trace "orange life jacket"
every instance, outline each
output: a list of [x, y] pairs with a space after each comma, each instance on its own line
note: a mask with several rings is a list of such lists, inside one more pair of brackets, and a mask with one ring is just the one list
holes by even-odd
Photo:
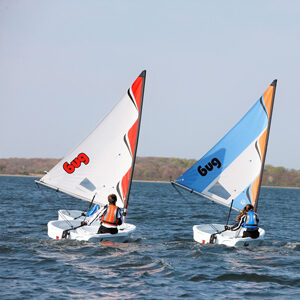
[[118, 207], [115, 205], [109, 205], [105, 213], [101, 218], [101, 222], [105, 225], [106, 224], [114, 226], [117, 226], [117, 219]]

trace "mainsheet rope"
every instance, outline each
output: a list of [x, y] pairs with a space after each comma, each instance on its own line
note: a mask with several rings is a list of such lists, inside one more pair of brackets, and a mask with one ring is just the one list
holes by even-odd
[[[170, 184], [171, 182], [171, 184], [178, 193], [188, 204], [189, 205], [191, 206], [189, 207], [193, 207], [192, 203], [185, 197], [181, 191], [177, 188], [175, 184], [171, 181]], [[190, 193], [192, 193], [191, 191]]]
[[[43, 188], [41, 188], [41, 190], [39, 185], [40, 184], [36, 183], [38, 187], [39, 190], [40, 189], [42, 193], [42, 194], [45, 199], [50, 199], [48, 198], [52, 199], [52, 197], [49, 197], [45, 195]], [[66, 217], [62, 214], [60, 214], [60, 215], [69, 226], [73, 228], [73, 226]], [[57, 208], [57, 207], [54, 200], [53, 200], [53, 205], [56, 210]], [[63, 205], [66, 211], [70, 214], [68, 210], [65, 206], [63, 203]], [[58, 191], [56, 191], [57, 197], [60, 201], [59, 195], [58, 197]], [[48, 202], [51, 202], [52, 203], [51, 201]], [[59, 209], [58, 210], [59, 212]]]

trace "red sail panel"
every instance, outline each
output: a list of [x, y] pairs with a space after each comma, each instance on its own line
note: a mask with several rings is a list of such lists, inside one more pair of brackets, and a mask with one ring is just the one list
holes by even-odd
[[122, 193], [123, 201], [125, 200], [128, 192], [129, 183], [131, 171], [131, 167], [127, 172], [122, 179], [121, 183], [122, 189]]
[[142, 96], [143, 80], [143, 77], [138, 77], [134, 83], [133, 84], [131, 88], [137, 105], [139, 112], [140, 110]]
[[135, 155], [134, 150], [135, 152], [135, 145], [137, 138], [136, 140], [137, 135], [138, 123], [138, 119], [130, 129], [128, 132], [128, 138], [129, 142], [132, 155], [133, 156]]
[[124, 208], [128, 208], [128, 202], [130, 190], [131, 182], [132, 181], [136, 152], [138, 140], [140, 122], [141, 118], [141, 113], [145, 81], [146, 71], [143, 71], [140, 75], [131, 86], [131, 96], [133, 101], [135, 102], [138, 113], [137, 119], [136, 120], [127, 133], [127, 137], [129, 142], [129, 145], [132, 156], [132, 164], [130, 168], [123, 178], [121, 183], [124, 202]]

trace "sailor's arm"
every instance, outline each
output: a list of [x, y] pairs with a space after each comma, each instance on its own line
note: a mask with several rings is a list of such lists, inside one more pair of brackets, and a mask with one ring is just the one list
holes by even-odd
[[95, 213], [93, 217], [87, 222], [87, 225], [91, 225], [96, 219], [101, 217], [103, 215], [107, 208], [105, 205], [103, 208], [98, 211], [100, 212]]
[[118, 209], [117, 215], [118, 225], [121, 225], [123, 222], [123, 218], [121, 210], [118, 208]]
[[241, 226], [245, 218], [245, 214], [244, 216], [240, 218], [239, 222], [234, 225], [229, 229], [233, 231], [234, 231], [238, 230]]

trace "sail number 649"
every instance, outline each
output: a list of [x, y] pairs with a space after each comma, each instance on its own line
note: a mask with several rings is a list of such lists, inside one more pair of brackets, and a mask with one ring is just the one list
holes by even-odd
[[217, 166], [215, 167], [220, 168], [222, 164], [221, 163], [218, 158], [213, 158], [209, 163], [205, 165], [206, 166], [202, 168], [201, 165], [197, 168], [198, 171], [201, 176], [206, 176], [208, 172], [213, 170], [214, 166]]
[[63, 165], [63, 168], [67, 173], [72, 174], [75, 170], [75, 168], [79, 168], [81, 165], [81, 163], [84, 163], [86, 166], [89, 162], [89, 157], [84, 153], [80, 153], [70, 164], [67, 162], [66, 161]]

